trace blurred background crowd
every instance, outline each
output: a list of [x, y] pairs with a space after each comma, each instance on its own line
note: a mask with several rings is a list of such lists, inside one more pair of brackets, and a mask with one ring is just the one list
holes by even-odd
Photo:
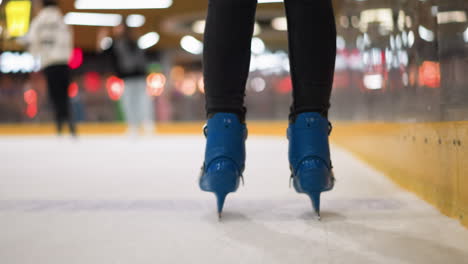
[[[207, 0], [188, 1], [178, 0], [59, 0], [58, 4], [73, 41], [67, 64], [71, 70], [68, 91], [72, 115], [77, 122], [121, 122], [127, 117], [130, 123], [142, 120], [151, 126], [151, 121], [187, 121], [204, 119], [204, 90], [201, 58]], [[468, 120], [468, 0], [336, 0], [334, 2], [338, 35], [336, 43], [338, 49], [331, 115], [334, 120], [439, 121], [444, 120]], [[44, 61], [37, 57], [25, 43], [32, 27], [31, 22], [42, 9], [42, 0], [0, 0], [0, 123], [35, 123], [52, 122], [54, 118], [53, 107], [47, 91], [47, 78], [42, 70]], [[247, 92], [248, 119], [264, 120], [287, 119], [292, 89], [289, 73], [288, 47], [286, 34], [287, 26], [282, 3], [276, 0], [260, 0], [251, 50], [252, 57]], [[119, 47], [122, 39], [127, 39], [132, 43], [129, 52]], [[126, 91], [134, 90], [136, 85], [140, 90], [126, 99]], [[132, 119], [127, 109], [136, 109], [140, 112]], [[321, 35], [316, 35], [316, 40], [321, 42]]]

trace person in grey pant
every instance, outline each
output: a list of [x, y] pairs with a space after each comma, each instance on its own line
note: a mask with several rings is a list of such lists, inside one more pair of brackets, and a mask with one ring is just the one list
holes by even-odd
[[126, 119], [128, 124], [128, 131], [129, 135], [137, 135], [140, 125], [143, 125], [144, 129], [147, 134], [152, 134], [154, 131], [154, 122], [153, 111], [154, 109], [152, 99], [146, 92], [146, 81], [144, 77], [138, 76], [133, 77], [128, 77], [124, 78], [125, 88], [122, 98], [123, 106], [125, 114]]
[[133, 136], [137, 135], [140, 127], [142, 124], [147, 134], [152, 134], [154, 131], [154, 110], [152, 98], [146, 91], [146, 72], [147, 60], [144, 52], [137, 44], [136, 37], [133, 31], [123, 23], [114, 28], [114, 33], [115, 37], [112, 45], [109, 50], [112, 58], [113, 66], [118, 77], [124, 80], [125, 86], [124, 92], [122, 96], [123, 108], [126, 120], [128, 124], [128, 131], [129, 135]]

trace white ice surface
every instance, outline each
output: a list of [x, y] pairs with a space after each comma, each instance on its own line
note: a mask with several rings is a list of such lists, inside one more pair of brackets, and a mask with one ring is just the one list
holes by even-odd
[[468, 263], [468, 231], [455, 220], [443, 216], [438, 211], [415, 196], [398, 188], [381, 174], [356, 159], [344, 150], [333, 148], [333, 157], [337, 182], [336, 189], [322, 196], [322, 221], [318, 222], [313, 217], [310, 201], [305, 195], [299, 195], [288, 188], [289, 172], [287, 161], [287, 143], [285, 139], [273, 137], [249, 137], [247, 145], [248, 156], [245, 175], [246, 185], [227, 198], [223, 222], [217, 220], [214, 195], [198, 190], [197, 180], [203, 158], [204, 138], [188, 136], [163, 136], [133, 140], [121, 137], [84, 137], [76, 141], [51, 137], [0, 137], [0, 264], [30, 264], [207, 263], [281, 263], [285, 264], [294, 263], [409, 263]]

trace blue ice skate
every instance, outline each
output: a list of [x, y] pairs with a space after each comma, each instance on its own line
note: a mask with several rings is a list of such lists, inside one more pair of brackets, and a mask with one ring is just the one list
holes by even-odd
[[291, 176], [295, 190], [299, 193], [306, 193], [310, 198], [314, 209], [320, 220], [320, 199], [321, 193], [333, 189], [335, 180], [333, 175], [330, 157], [329, 143], [328, 138], [330, 130], [330, 125], [327, 119], [323, 117], [318, 113], [312, 112], [299, 114], [294, 122], [290, 124], [287, 132], [289, 143], [289, 161], [292, 174]]
[[237, 190], [244, 170], [245, 158], [245, 142], [247, 135], [246, 125], [241, 123], [235, 114], [227, 113], [218, 113], [209, 119], [204, 129], [204, 132], [207, 139], [205, 154], [205, 160], [203, 165], [199, 182], [200, 187], [203, 191], [212, 192], [216, 195], [218, 212], [220, 219], [223, 208], [225, 199], [228, 194]]

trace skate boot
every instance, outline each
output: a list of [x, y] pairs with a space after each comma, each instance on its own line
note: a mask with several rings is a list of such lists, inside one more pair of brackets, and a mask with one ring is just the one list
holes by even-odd
[[320, 199], [321, 193], [333, 189], [335, 180], [333, 175], [330, 157], [329, 143], [328, 138], [331, 126], [327, 119], [323, 117], [318, 113], [312, 112], [299, 114], [295, 121], [290, 123], [287, 133], [289, 142], [289, 158], [290, 168], [292, 173], [291, 178], [295, 190], [299, 193], [304, 193], [308, 195], [312, 201], [312, 205], [317, 215], [320, 220]]
[[235, 114], [227, 113], [218, 113], [209, 119], [204, 129], [204, 132], [207, 139], [205, 154], [205, 160], [203, 165], [199, 182], [200, 188], [204, 191], [213, 192], [217, 199], [217, 206], [219, 218], [221, 218], [221, 214], [223, 209], [225, 199], [228, 194], [237, 190], [244, 170], [245, 158], [245, 142], [247, 135], [246, 125], [241, 123]]

